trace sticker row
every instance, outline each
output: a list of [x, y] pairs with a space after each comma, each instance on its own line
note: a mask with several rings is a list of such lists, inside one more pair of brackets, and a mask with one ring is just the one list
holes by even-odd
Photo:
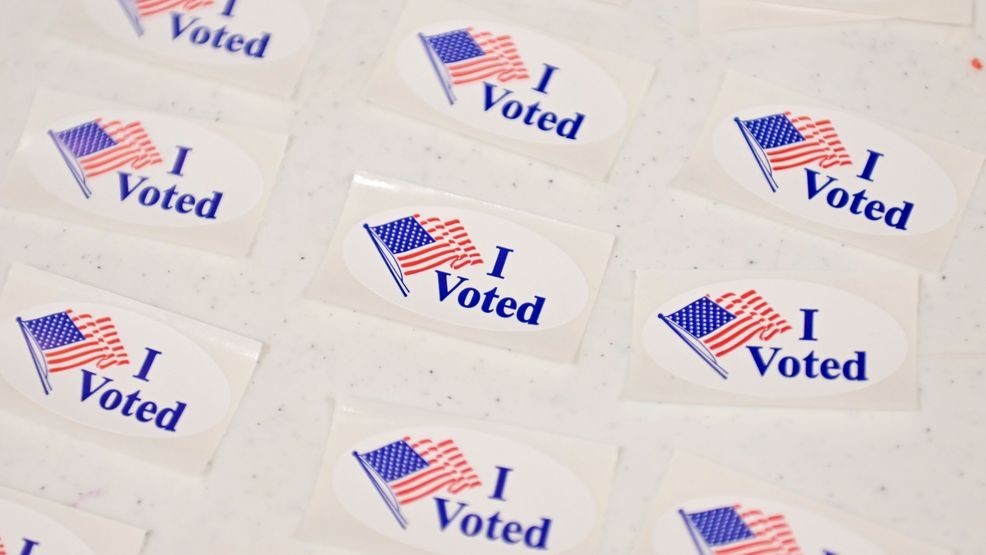
[[[371, 553], [491, 554], [536, 552], [543, 553], [596, 554], [601, 551], [607, 500], [619, 449], [614, 446], [366, 401], [348, 400], [337, 403], [327, 449], [308, 510], [298, 534], [301, 539]], [[679, 453], [672, 460], [655, 500], [651, 502], [633, 553], [659, 555], [768, 553], [836, 555], [946, 555], [949, 551], [929, 545], [691, 455]], [[142, 545], [145, 532], [0, 488], [0, 552], [23, 555], [53, 553], [135, 555]]]

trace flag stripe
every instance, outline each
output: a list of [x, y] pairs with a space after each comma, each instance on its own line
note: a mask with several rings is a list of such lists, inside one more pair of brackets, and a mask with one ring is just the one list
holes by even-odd
[[82, 166], [84, 174], [88, 177], [96, 177], [116, 170], [129, 164], [131, 168], [137, 169], [163, 162], [162, 157], [150, 140], [146, 131], [140, 122], [132, 122], [126, 125], [119, 121], [111, 121], [104, 124], [101, 119], [94, 120], [115, 142], [116, 146], [81, 157], [79, 161]]
[[815, 121], [808, 116], [792, 116], [791, 112], [785, 112], [784, 115], [804, 138], [804, 140], [793, 144], [765, 150], [770, 164], [773, 170], [779, 171], [801, 167], [817, 162], [823, 168], [852, 165], [851, 160], [837, 133], [831, 120], [826, 119]]
[[717, 357], [723, 356], [745, 345], [750, 341], [758, 337], [763, 340], [768, 340], [779, 334], [793, 329], [785, 319], [780, 316], [754, 289], [739, 295], [733, 292], [726, 292], [713, 301], [735, 316], [735, 319], [702, 339], [703, 344]]
[[142, 17], [146, 17], [176, 9], [192, 10], [214, 4], [214, 0], [137, 0], [136, 4], [138, 13]]
[[481, 57], [465, 60], [447, 66], [453, 85], [466, 84], [486, 79], [495, 76], [501, 82], [530, 78], [527, 70], [510, 35], [495, 36], [489, 32], [476, 32], [470, 27], [467, 31], [485, 54]]
[[753, 537], [739, 543], [714, 547], [711, 551], [713, 555], [803, 555], [791, 529], [784, 516], [780, 514], [776, 515], [766, 516], [762, 511], [754, 509], [745, 510], [737, 504], [734, 508], [750, 531]]
[[79, 368], [88, 364], [95, 363], [99, 369], [130, 364], [128, 356], [118, 337], [115, 326], [109, 318], [95, 318], [90, 314], [75, 314], [71, 308], [65, 312], [85, 338], [84, 341], [42, 352], [50, 374]]
[[410, 276], [449, 264], [454, 269], [460, 269], [464, 267], [483, 263], [483, 259], [459, 219], [442, 220], [436, 217], [423, 217], [419, 214], [413, 214], [414, 218], [434, 240], [435, 242], [397, 256], [397, 260], [405, 276]]
[[389, 485], [399, 504], [412, 503], [443, 489], [454, 493], [481, 485], [479, 478], [451, 439], [436, 443], [429, 439], [423, 439], [412, 443], [411, 438], [407, 437], [403, 440], [427, 462], [428, 466]]

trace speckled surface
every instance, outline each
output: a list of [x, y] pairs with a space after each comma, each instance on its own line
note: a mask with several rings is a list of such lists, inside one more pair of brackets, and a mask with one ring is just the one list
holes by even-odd
[[[629, 357], [633, 272], [636, 267], [810, 270], [899, 267], [851, 248], [807, 235], [668, 188], [668, 183], [682, 165], [727, 68], [767, 78], [850, 110], [986, 153], [986, 72], [971, 69], [972, 56], [986, 57], [986, 1], [981, 1], [977, 30], [894, 21], [697, 37], [692, 2], [632, 0], [627, 8], [584, 0], [476, 1], [533, 26], [657, 64], [660, 71], [607, 185], [589, 183], [572, 174], [369, 107], [360, 100], [361, 90], [400, 10], [395, 0], [335, 0], [293, 104], [278, 103], [176, 73], [156, 70], [43, 37], [58, 2], [3, 0], [0, 22], [0, 168], [11, 158], [36, 85], [121, 100], [173, 114], [259, 125], [294, 134], [253, 253], [247, 260], [234, 260], [0, 211], [0, 268], [19, 260], [262, 340], [268, 348], [211, 469], [203, 476], [183, 477], [6, 417], [0, 418], [0, 483], [151, 530], [145, 554], [205, 553], [332, 553], [291, 539], [305, 508], [328, 431], [334, 391], [618, 442], [624, 447], [608, 516], [607, 553], [626, 554], [673, 449], [683, 448], [912, 535], [972, 555], [986, 552], [986, 447], [982, 430], [986, 427], [986, 295], [982, 290], [986, 233], [986, 188], [980, 182], [943, 271], [923, 274], [920, 332], [922, 407], [921, 413], [810, 412], [618, 403]], [[617, 233], [616, 248], [577, 365], [555, 364], [455, 340], [300, 298], [329, 242], [353, 170], [363, 169]]]

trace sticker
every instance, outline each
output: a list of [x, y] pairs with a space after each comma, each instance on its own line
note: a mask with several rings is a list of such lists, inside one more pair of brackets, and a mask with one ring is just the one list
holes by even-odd
[[0, 300], [0, 349], [9, 363], [0, 368], [0, 399], [4, 408], [17, 415], [48, 424], [107, 446], [183, 470], [201, 468], [212, 456], [249, 379], [261, 348], [258, 343], [30, 268], [15, 266], [10, 272]]
[[640, 533], [634, 555], [687, 555], [766, 553], [772, 554], [865, 555], [948, 555], [950, 551], [912, 540], [849, 514], [843, 513], [694, 456], [679, 452], [675, 454], [652, 509]]
[[23, 211], [231, 255], [246, 255], [260, 222], [286, 142], [286, 137], [227, 125], [192, 121], [93, 99], [87, 99], [46, 91], [39, 91], [2, 197], [7, 206]]
[[140, 552], [144, 542], [145, 531], [71, 508], [35, 498], [7, 488], [0, 488], [0, 553], [12, 555], [43, 555], [47, 553], [81, 555], [135, 555]]
[[869, 14], [774, 4], [767, 1], [737, 0], [700, 0], [698, 5], [700, 30], [704, 33], [714, 33], [734, 30], [785, 27], [796, 25], [815, 25], [880, 20], [888, 17]]
[[938, 269], [946, 255], [964, 207], [982, 167], [982, 156], [914, 134], [892, 130], [747, 77], [730, 73], [697, 148], [676, 183], [680, 187], [880, 254], [928, 269]]
[[915, 332], [917, 311], [918, 280], [916, 274], [878, 273], [771, 274], [643, 271], [638, 273], [635, 321], [636, 330], [631, 375], [625, 391], [634, 399], [696, 403], [838, 408], [916, 409], [917, 397]]
[[558, 553], [596, 553], [600, 546], [602, 518], [617, 452], [615, 447], [490, 424], [362, 401], [347, 401], [337, 405], [332, 431], [313, 500], [301, 532], [304, 537], [354, 549], [374, 549], [381, 553], [407, 552], [408, 547], [416, 552], [455, 555], [462, 553], [491, 554], [521, 552]]
[[325, 14], [328, 0], [280, 0], [276, 4], [261, 0], [84, 0], [67, 4], [56, 24], [56, 33], [63, 37], [118, 54], [122, 54], [144, 61], [150, 61], [260, 92], [283, 97], [291, 95], [310, 55], [317, 26]]
[[477, 10], [441, 0], [423, 0], [407, 4], [400, 23], [370, 82], [370, 100], [383, 106], [596, 178], [604, 178], [615, 158], [653, 75], [653, 67], [605, 53], [590, 51], [501, 20]]
[[570, 359], [575, 356], [612, 246], [613, 236], [559, 223], [445, 193], [357, 173], [329, 253], [309, 292], [313, 297], [441, 331], [451, 335], [552, 358]]

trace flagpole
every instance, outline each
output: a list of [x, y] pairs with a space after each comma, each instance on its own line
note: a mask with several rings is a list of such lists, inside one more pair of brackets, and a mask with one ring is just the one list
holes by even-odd
[[81, 174], [71, 162], [73, 160], [78, 161], [73, 157], [70, 158], [66, 152], [65, 147], [59, 138], [50, 130], [48, 130], [48, 134], [55, 144], [64, 162], [72, 174], [80, 188], [86, 199], [90, 198], [92, 195], [91, 191], [86, 183], [84, 174]]
[[714, 356], [703, 346], [696, 344], [698, 339], [682, 329], [678, 325], [662, 314], [658, 314], [658, 318], [670, 327], [682, 340], [714, 370], [724, 379], [728, 379], [728, 371], [718, 364]]
[[409, 289], [403, 281], [402, 277], [399, 274], [400, 270], [394, 268], [390, 261], [384, 253], [379, 240], [368, 224], [364, 223], [363, 226], [377, 250], [379, 255], [384, 262], [403, 296], [407, 297], [409, 293]]
[[16, 320], [21, 330], [30, 353], [38, 375], [42, 385], [45, 395], [49, 395], [52, 390], [50, 382], [47, 378], [47, 371], [42, 366], [35, 351], [34, 346], [30, 338], [34, 336], [29, 334], [29, 333], [22, 318], [17, 317]]
[[442, 86], [450, 105], [454, 105], [456, 101], [455, 95], [452, 91], [452, 86], [445, 78], [439, 65], [439, 61], [435, 59], [436, 54], [424, 34], [419, 32], [418, 35], [434, 70]]
[[699, 555], [708, 555], [709, 551], [703, 546], [696, 534], [693, 524], [688, 517], [684, 510], [679, 509], [678, 512], [684, 521], [690, 536], [698, 551]]
[[768, 183], [772, 192], [777, 192], [779, 187], [775, 180], [769, 167], [769, 160], [766, 165], [758, 154], [758, 150], [763, 153], [762, 149], [755, 147], [751, 138], [749, 130], [743, 124], [739, 117], [734, 117], [734, 120], [739, 128], [760, 169]]
[[139, 37], [143, 36], [144, 30], [140, 21], [140, 16], [136, 9], [133, 0], [118, 0], [121, 7], [129, 17], [128, 18], [130, 23]]
[[384, 492], [378, 482], [373, 472], [367, 467], [366, 463], [356, 450], [352, 453], [371, 482], [394, 516], [403, 530], [407, 528], [407, 521], [400, 512], [399, 507], [394, 505], [394, 500], [391, 500]]

